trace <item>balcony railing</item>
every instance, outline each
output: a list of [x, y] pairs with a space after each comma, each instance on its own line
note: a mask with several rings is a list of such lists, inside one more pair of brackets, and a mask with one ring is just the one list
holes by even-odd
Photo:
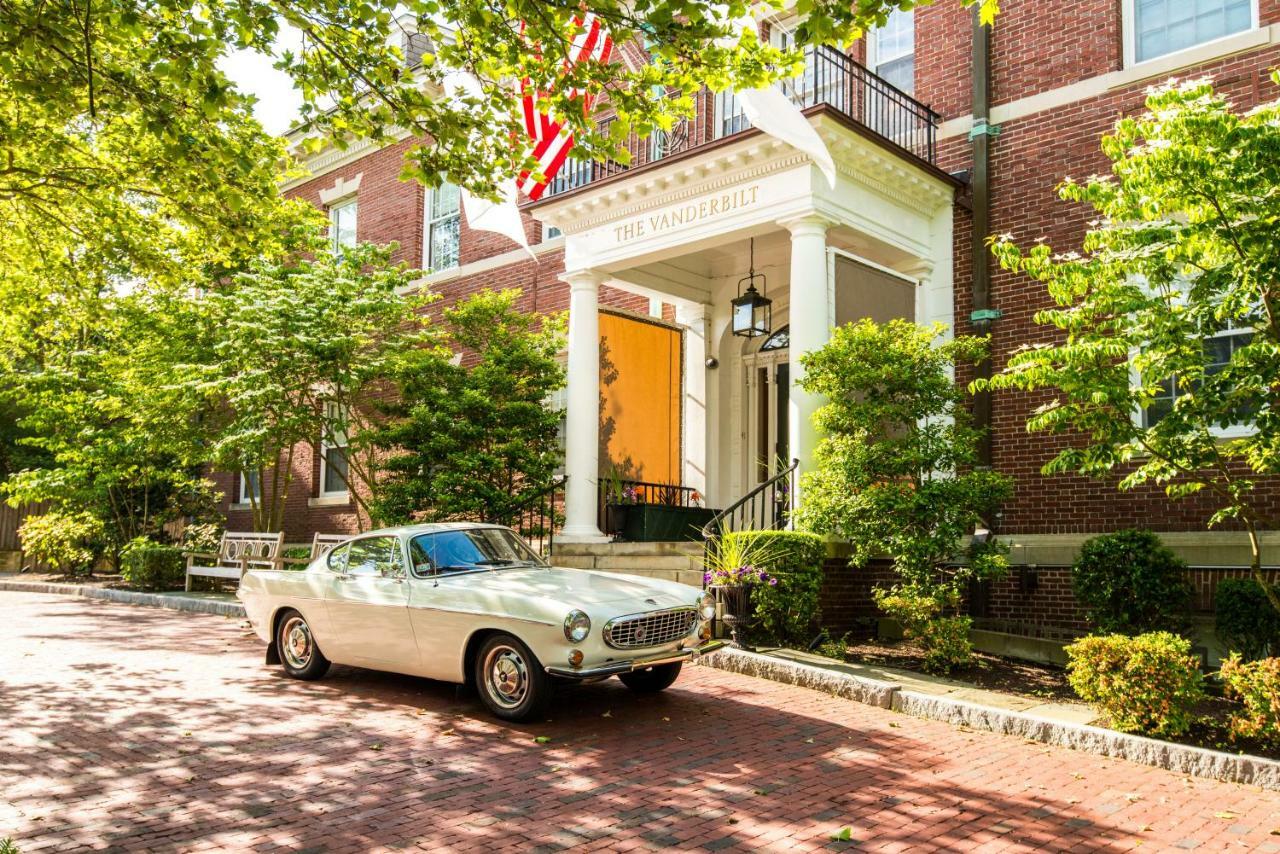
[[[937, 131], [941, 118], [937, 113], [844, 54], [826, 47], [806, 50], [804, 73], [777, 85], [802, 109], [824, 104], [923, 161], [935, 163]], [[751, 128], [734, 92], [712, 93], [705, 89], [697, 94], [695, 116], [677, 122], [670, 131], [658, 131], [646, 138], [631, 134], [623, 144], [630, 156], [628, 163], [567, 160], [543, 197], [566, 193], [594, 182], [662, 160]], [[601, 129], [606, 131], [614, 118], [602, 119]]]

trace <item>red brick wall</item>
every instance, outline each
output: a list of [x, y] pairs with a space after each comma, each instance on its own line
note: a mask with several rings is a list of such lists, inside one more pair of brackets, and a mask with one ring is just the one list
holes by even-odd
[[[968, 601], [965, 608], [983, 624], [1033, 634], [1057, 634], [1086, 630], [1088, 625], [1072, 593], [1070, 567], [1013, 568], [1004, 578], [989, 583], [985, 611]], [[852, 568], [844, 558], [830, 558], [824, 564], [825, 577], [820, 593], [823, 627], [835, 636], [864, 628], [867, 622], [882, 616], [872, 598], [873, 587], [891, 585], [895, 579], [891, 566], [885, 561], [873, 561], [864, 568]], [[1212, 616], [1216, 586], [1224, 579], [1251, 577], [1247, 569], [1191, 569], [1187, 574], [1193, 588], [1193, 612], [1202, 616]], [[1023, 572], [1034, 574], [1034, 582], [1024, 585]], [[1267, 574], [1273, 583], [1280, 578], [1280, 572], [1273, 571]]]
[[[1073, 104], [1003, 124], [992, 148], [992, 234], [1010, 234], [1024, 247], [1042, 238], [1058, 250], [1078, 249], [1092, 209], [1059, 201], [1054, 188], [1067, 175], [1082, 177], [1108, 168], [1097, 142], [1119, 116], [1142, 109], [1145, 85], [1138, 84], [1083, 103]], [[1168, 502], [1158, 487], [1119, 492], [1116, 487], [1120, 476], [1099, 480], [1067, 476], [1041, 477], [1041, 466], [1066, 445], [1067, 438], [1026, 433], [1025, 422], [1035, 407], [1053, 396], [1001, 392], [994, 397], [993, 465], [1015, 478], [1015, 497], [1006, 507], [1000, 530], [1006, 533], [1081, 533], [1137, 526], [1169, 531], [1204, 529], [1214, 507], [1206, 498]], [[992, 266], [992, 305], [1003, 313], [992, 329], [996, 368], [1001, 368], [1013, 351], [1026, 344], [1052, 340], [1051, 332], [1033, 323], [1034, 312], [1051, 304], [1043, 287], [1024, 277], [1010, 275]], [[1240, 108], [1280, 96], [1280, 91], [1268, 80], [1268, 69], [1280, 61], [1280, 50], [1273, 49], [1231, 58], [1185, 74], [1209, 74]], [[968, 278], [959, 267], [970, 246], [958, 218], [956, 240], [957, 266], [956, 316], [960, 332], [966, 330], [969, 311]], [[1280, 513], [1280, 483], [1263, 485], [1269, 512]]]

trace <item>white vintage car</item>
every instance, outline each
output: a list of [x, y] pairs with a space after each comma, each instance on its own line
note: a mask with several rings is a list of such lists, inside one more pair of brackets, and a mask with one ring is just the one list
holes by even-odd
[[332, 662], [474, 685], [482, 701], [495, 715], [508, 720], [530, 719], [544, 709], [556, 680], [597, 681], [616, 675], [633, 691], [657, 692], [673, 684], [684, 662], [723, 645], [711, 638], [712, 599], [695, 587], [655, 579], [547, 566], [510, 528], [472, 523], [437, 523], [379, 530], [358, 535], [312, 561], [303, 571], [250, 569], [237, 590], [256, 634], [268, 644], [267, 663], [280, 663], [289, 675], [303, 680], [323, 677]]

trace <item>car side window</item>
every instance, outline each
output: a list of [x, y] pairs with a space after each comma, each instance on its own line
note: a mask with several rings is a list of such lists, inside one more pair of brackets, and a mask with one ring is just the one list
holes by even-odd
[[349, 544], [345, 544], [330, 551], [327, 560], [327, 565], [330, 571], [340, 574], [344, 574], [345, 570], [349, 548]]
[[349, 575], [366, 576], [401, 577], [403, 573], [403, 563], [400, 557], [398, 541], [393, 537], [373, 537], [351, 542], [346, 570]]

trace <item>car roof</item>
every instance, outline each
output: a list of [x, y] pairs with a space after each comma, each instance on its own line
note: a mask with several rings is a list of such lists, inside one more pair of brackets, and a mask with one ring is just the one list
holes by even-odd
[[464, 530], [488, 528], [501, 528], [505, 526], [489, 523], [467, 522], [434, 522], [388, 527], [367, 531], [352, 535], [352, 539], [377, 535], [388, 536], [409, 536], [453, 530]]

